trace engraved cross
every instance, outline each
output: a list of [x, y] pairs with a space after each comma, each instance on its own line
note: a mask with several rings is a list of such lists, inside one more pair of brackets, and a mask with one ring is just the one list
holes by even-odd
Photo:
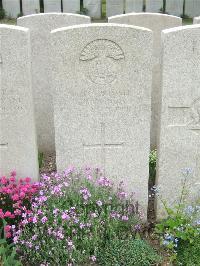
[[89, 144], [83, 143], [84, 150], [85, 149], [97, 148], [101, 150], [101, 167], [103, 167], [104, 173], [105, 174], [106, 156], [106, 149], [111, 148], [119, 148], [123, 146], [124, 144], [124, 142], [120, 142], [110, 143], [106, 142], [106, 138], [105, 123], [101, 123], [101, 136], [100, 143], [94, 144]]

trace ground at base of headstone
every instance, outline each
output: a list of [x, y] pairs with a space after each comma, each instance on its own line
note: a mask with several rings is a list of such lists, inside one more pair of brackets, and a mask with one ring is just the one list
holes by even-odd
[[49, 154], [44, 154], [42, 159], [40, 171], [40, 174], [47, 173], [45, 174], [49, 173], [48, 174], [52, 172], [55, 172], [56, 170], [56, 154], [54, 153], [47, 153]]

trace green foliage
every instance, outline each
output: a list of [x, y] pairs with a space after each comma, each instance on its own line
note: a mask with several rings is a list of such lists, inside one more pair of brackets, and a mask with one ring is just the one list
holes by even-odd
[[24, 16], [23, 15], [23, 13], [21, 11], [17, 16], [17, 18]]
[[160, 236], [161, 242], [171, 253], [171, 261], [176, 260], [177, 254], [177, 249], [182, 245], [188, 245], [192, 244], [197, 237], [200, 236], [200, 207], [197, 200], [196, 204], [187, 207], [186, 200], [187, 192], [187, 182], [190, 175], [190, 170], [186, 169], [183, 180], [181, 193], [177, 204], [173, 207], [169, 207], [166, 201], [162, 199], [162, 197], [158, 194], [161, 201], [167, 214], [167, 218], [159, 222], [156, 226], [156, 233]]
[[38, 154], [38, 158], [39, 168], [41, 169], [43, 167], [44, 163], [44, 153], [40, 152]]
[[2, 8], [0, 8], [0, 19], [4, 19], [6, 17], [6, 13], [4, 9]]
[[157, 152], [158, 151], [155, 150], [151, 151], [151, 152], [149, 156], [149, 176], [152, 181], [154, 181], [156, 176], [156, 164], [157, 156]]
[[179, 264], [183, 266], [200, 266], [200, 236], [199, 236], [195, 238], [193, 244], [189, 243], [181, 245], [179, 249], [178, 250], [177, 258], [178, 264]]
[[88, 15], [88, 9], [87, 8], [81, 7], [80, 14], [84, 15]]
[[[20, 266], [22, 265], [20, 261], [17, 258], [16, 250], [13, 244], [8, 244], [6, 238], [0, 238], [0, 265], [5, 266]], [[0, 229], [0, 234], [1, 236], [4, 230], [3, 229], [6, 224], [5, 220], [3, 223], [4, 224], [1, 230]]]
[[107, 245], [104, 251], [99, 254], [99, 259], [100, 265], [107, 266], [148, 266], [156, 264], [161, 262], [162, 258], [157, 253], [147, 242], [139, 239], [131, 240], [121, 240], [115, 239], [110, 242]]

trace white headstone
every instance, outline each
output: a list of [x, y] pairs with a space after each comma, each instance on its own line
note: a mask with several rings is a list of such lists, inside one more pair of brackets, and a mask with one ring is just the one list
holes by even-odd
[[125, 7], [124, 6], [124, 0], [107, 0], [106, 3], [106, 13], [107, 17], [114, 16], [114, 15], [123, 14], [124, 12]]
[[62, 13], [52, 14], [40, 14], [22, 17], [17, 20], [18, 25], [26, 27], [30, 29], [31, 39], [32, 82], [33, 92], [34, 96], [35, 110], [36, 122], [37, 134], [39, 150], [42, 152], [51, 152], [55, 151], [55, 138], [54, 134], [53, 111], [53, 105], [50, 88], [51, 86], [50, 63], [49, 60], [51, 51], [49, 51], [50, 41], [50, 31], [60, 27], [73, 25], [80, 24], [90, 23], [90, 18], [85, 16]]
[[38, 13], [40, 13], [40, 0], [22, 0], [22, 5], [23, 15], [28, 15]]
[[162, 10], [163, 6], [163, 0], [146, 0], [146, 12], [149, 12], [158, 13]]
[[143, 8], [143, 0], [126, 0], [126, 2], [125, 13], [136, 12], [142, 12]]
[[[161, 188], [162, 197], [169, 204], [174, 204], [180, 197], [182, 186], [183, 174], [181, 173], [182, 169], [190, 167], [193, 171], [193, 174], [187, 178], [187, 183], [191, 184], [189, 196], [191, 200], [198, 196], [200, 189], [200, 25], [193, 25], [163, 31], [162, 39], [163, 41], [163, 74], [162, 103], [160, 133], [160, 143], [158, 151], [157, 183]], [[161, 217], [165, 215], [163, 208], [159, 203], [158, 208], [158, 216]]]
[[183, 0], [167, 0], [166, 3], [166, 12], [170, 15], [181, 16], [183, 13]]
[[160, 108], [161, 98], [161, 43], [161, 31], [165, 29], [180, 26], [182, 25], [182, 19], [178, 17], [171, 16], [163, 14], [147, 13], [133, 13], [131, 14], [121, 15], [108, 18], [108, 22], [111, 23], [129, 24], [148, 28], [153, 31], [154, 39], [154, 48], [153, 52], [154, 58], [153, 76], [152, 81], [152, 87], [151, 104], [152, 108], [151, 129], [151, 149], [156, 148], [157, 144], [157, 137], [159, 121]]
[[102, 0], [83, 0], [83, 3], [84, 9], [85, 7], [88, 11], [88, 15], [91, 17], [96, 18], [101, 18], [101, 8]]
[[70, 13], [76, 13], [80, 12], [80, 0], [63, 0], [63, 12]]
[[200, 24], [200, 17], [194, 17], [193, 22], [193, 24]]
[[188, 0], [190, 1], [186, 1], [185, 4], [185, 14], [188, 16], [192, 18], [196, 16], [199, 16], [200, 14], [200, 1], [198, 0]]
[[29, 34], [28, 29], [14, 26], [0, 25], [0, 176], [9, 174], [12, 170], [16, 170], [19, 177], [25, 177], [29, 176], [35, 180], [37, 180], [39, 176], [37, 155], [36, 136], [34, 120], [33, 103], [32, 98], [31, 81], [29, 39]]
[[20, 13], [20, 0], [2, 0], [3, 9], [6, 11], [6, 15], [13, 18], [17, 18], [17, 17]]
[[75, 165], [79, 167], [86, 165], [99, 166], [105, 169], [105, 174], [117, 181], [124, 179], [129, 191], [135, 190], [143, 207], [147, 208], [148, 174], [148, 163], [150, 132], [150, 107], [151, 73], [152, 33], [147, 29], [125, 25], [93, 24], [56, 30], [52, 32], [52, 56], [53, 76], [52, 87], [54, 91], [54, 119], [55, 123], [57, 164], [58, 170], [63, 170], [69, 165]]
[[61, 12], [61, 0], [43, 0], [44, 2], [43, 1], [44, 5], [44, 12], [46, 13], [57, 12]]

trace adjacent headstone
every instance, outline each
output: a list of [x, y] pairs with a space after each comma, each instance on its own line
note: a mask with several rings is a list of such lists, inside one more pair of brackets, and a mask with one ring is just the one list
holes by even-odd
[[114, 15], [123, 14], [125, 9], [124, 4], [124, 0], [107, 0], [106, 3], [106, 13], [107, 17], [114, 16]]
[[178, 17], [171, 16], [163, 14], [147, 13], [131, 13], [133, 14], [128, 14], [109, 18], [108, 21], [110, 23], [114, 23], [127, 24], [139, 26], [148, 28], [153, 31], [154, 39], [154, 52], [153, 50], [154, 60], [153, 76], [152, 83], [152, 95], [151, 104], [152, 108], [151, 129], [151, 147], [152, 149], [156, 148], [157, 144], [157, 137], [159, 121], [160, 108], [161, 98], [161, 31], [165, 29], [183, 25], [182, 24], [182, 19]]
[[36, 140], [33, 107], [31, 84], [30, 57], [29, 42], [29, 34], [28, 29], [12, 26], [0, 25], [0, 104], [0, 176], [9, 174], [12, 170], [16, 170], [19, 177], [25, 177], [29, 176], [35, 180], [37, 180], [39, 175], [38, 166]]
[[193, 22], [193, 24], [200, 24], [200, 17], [194, 17]]
[[43, 0], [44, 6], [44, 12], [46, 13], [57, 12], [61, 12], [61, 0]]
[[143, 8], [143, 0], [126, 0], [125, 13], [136, 12], [142, 12]]
[[166, 12], [171, 15], [180, 16], [183, 14], [183, 0], [167, 0], [166, 3]]
[[52, 31], [52, 58], [53, 72], [52, 87], [54, 91], [54, 115], [56, 138], [57, 167], [59, 171], [72, 164], [80, 168], [84, 165], [99, 166], [105, 169], [105, 173], [108, 177], [112, 177], [117, 182], [123, 178], [129, 191], [135, 191], [139, 193], [139, 200], [143, 207], [147, 208], [148, 196], [148, 163], [150, 136], [150, 104], [151, 76], [152, 32], [143, 28], [114, 24], [91, 24], [56, 30]]
[[192, 18], [196, 16], [199, 16], [200, 14], [200, 1], [198, 0], [189, 0], [191, 1], [186, 1], [185, 4], [185, 15], [186, 15]]
[[[191, 168], [193, 173], [187, 177], [187, 184], [190, 183], [190, 191], [189, 196], [191, 200], [199, 196], [200, 186], [200, 25], [192, 25], [163, 31], [162, 39], [163, 41], [163, 74], [162, 103], [160, 133], [160, 143], [158, 151], [157, 183], [161, 188], [162, 197], [169, 204], [173, 204], [180, 199], [183, 177], [186, 173], [182, 174], [181, 171], [185, 168]], [[158, 201], [158, 216], [161, 217], [165, 215], [162, 204]], [[185, 188], [189, 189], [188, 184]], [[188, 169], [184, 172], [190, 172]]]
[[157, 13], [161, 12], [161, 11], [163, 8], [163, 0], [146, 0], [146, 12], [150, 12]]
[[70, 13], [76, 13], [80, 12], [80, 0], [63, 0], [63, 12]]
[[17, 18], [17, 17], [20, 13], [20, 0], [2, 0], [3, 9], [6, 11], [6, 15], [13, 18]]
[[101, 18], [101, 10], [102, 0], [83, 0], [83, 4], [84, 8], [86, 8], [88, 12], [87, 14], [91, 17], [94, 18]]
[[38, 13], [40, 13], [40, 0], [22, 0], [22, 5], [23, 15], [28, 15]]
[[54, 14], [39, 14], [28, 16], [22, 17], [17, 20], [18, 25], [26, 27], [30, 29], [31, 41], [32, 80], [32, 84], [34, 97], [35, 109], [36, 123], [38, 142], [39, 150], [42, 152], [55, 152], [55, 138], [54, 134], [53, 111], [53, 105], [51, 93], [50, 89], [51, 85], [50, 64], [49, 60], [51, 51], [49, 51], [50, 41], [50, 31], [53, 29], [65, 26], [80, 24], [90, 23], [90, 18], [85, 16], [62, 13], [58, 14], [52, 13]]

